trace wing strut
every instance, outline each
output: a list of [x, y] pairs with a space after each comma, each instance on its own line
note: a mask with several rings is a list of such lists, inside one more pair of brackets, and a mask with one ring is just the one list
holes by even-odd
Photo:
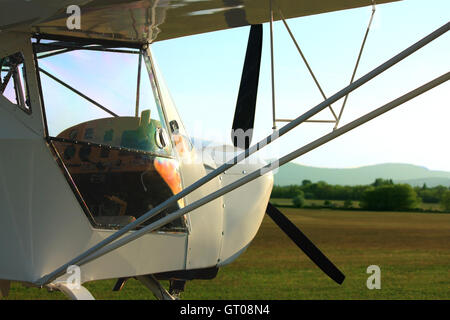
[[[299, 45], [287, 23], [283, 14], [280, 8], [278, 8], [278, 11], [280, 15], [282, 21], [284, 25], [296, 47], [309, 72], [322, 96], [325, 101], [327, 98], [314, 73], [308, 62]], [[328, 106], [335, 120], [336, 121], [322, 120], [323, 121], [318, 120], [314, 121], [315, 120], [308, 120], [308, 122], [335, 122], [339, 119], [338, 118], [336, 114], [331, 105]], [[276, 119], [274, 114], [275, 121], [285, 122], [289, 122], [289, 120], [280, 119]]]
[[[350, 84], [353, 82], [355, 77], [364, 48], [370, 29], [376, 10], [376, 6], [374, 2], [374, 0], [372, 0], [372, 11], [368, 26], [366, 30], [365, 36], [364, 36], [355, 66], [353, 72], [350, 82]], [[336, 121], [334, 128], [335, 129], [337, 128], [341, 119], [347, 100], [349, 95], [345, 95], [344, 101], [340, 110], [339, 115]]]
[[[327, 98], [315, 75], [299, 45], [287, 23], [285, 18], [279, 6], [278, 8], [278, 12], [283, 23], [296, 48], [300, 55], [311, 76], [322, 96], [325, 101]], [[350, 82], [350, 84], [353, 83], [365, 45], [376, 10], [376, 5], [374, 0], [372, 0], [372, 12], [370, 17], [369, 22], [358, 56], [352, 75]], [[336, 129], [342, 116], [348, 98], [348, 94], [344, 97], [344, 101], [339, 113], [339, 116], [337, 116], [331, 104], [328, 106], [335, 120], [308, 120], [305, 122], [320, 123], [334, 123], [334, 129]], [[287, 119], [277, 119], [275, 113], [275, 104], [273, 103], [273, 122], [289, 122], [293, 120]]]

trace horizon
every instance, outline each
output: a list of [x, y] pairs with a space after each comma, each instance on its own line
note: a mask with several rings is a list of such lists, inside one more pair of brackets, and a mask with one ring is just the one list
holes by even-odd
[[281, 167], [274, 176], [274, 185], [282, 186], [295, 185], [301, 185], [303, 180], [308, 180], [313, 183], [317, 183], [323, 181], [330, 185], [352, 186], [363, 185], [370, 185], [377, 179], [391, 180], [396, 184], [408, 184], [414, 187], [420, 187], [426, 185], [432, 188], [438, 186], [450, 187], [450, 171], [445, 171], [431, 170], [425, 167], [402, 163], [388, 163], [350, 168], [338, 168], [322, 167], [306, 166], [291, 162], [291, 166]]
[[443, 172], [447, 172], [450, 173], [450, 171], [444, 170], [437, 170], [431, 169], [425, 166], [410, 163], [396, 162], [389, 162], [370, 164], [365, 165], [350, 167], [327, 167], [310, 165], [296, 162], [293, 161], [289, 163], [291, 163], [296, 165], [310, 167], [324, 169], [356, 169], [360, 168], [376, 166], [385, 165], [402, 165], [418, 167], [425, 169], [429, 171]]

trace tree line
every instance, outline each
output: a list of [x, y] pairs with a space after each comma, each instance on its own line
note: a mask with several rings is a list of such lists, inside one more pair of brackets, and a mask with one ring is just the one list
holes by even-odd
[[440, 203], [442, 208], [447, 211], [450, 211], [450, 188], [443, 186], [429, 187], [425, 184], [421, 187], [413, 187], [407, 184], [396, 184], [390, 179], [377, 178], [372, 184], [366, 185], [349, 186], [331, 185], [323, 181], [313, 183], [309, 180], [303, 180], [300, 185], [274, 186], [271, 195], [272, 198], [285, 198], [293, 200], [294, 206], [301, 207], [304, 205], [304, 199], [327, 200], [342, 200], [348, 203], [352, 201], [359, 201], [362, 208], [370, 210], [408, 210], [416, 208], [421, 202], [426, 203]]

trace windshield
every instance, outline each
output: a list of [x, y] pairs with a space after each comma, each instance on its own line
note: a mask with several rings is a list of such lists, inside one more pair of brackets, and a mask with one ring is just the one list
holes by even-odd
[[43, 52], [38, 54], [41, 83], [44, 99], [49, 137], [88, 142], [153, 153], [164, 156], [173, 155], [167, 134], [164, 114], [159, 101], [149, 59], [145, 52], [140, 50], [103, 48], [101, 51], [97, 46], [88, 46], [75, 48], [69, 47], [61, 48], [50, 42], [39, 46]]

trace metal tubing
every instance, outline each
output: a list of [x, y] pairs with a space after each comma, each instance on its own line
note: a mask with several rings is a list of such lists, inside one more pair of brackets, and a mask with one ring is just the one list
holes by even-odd
[[335, 121], [333, 120], [307, 120], [304, 122], [309, 123], [307, 122], [312, 123], [335, 123]]
[[[374, 1], [372, 1], [372, 11], [370, 19], [360, 49], [358, 57], [354, 68], [350, 82], [350, 84], [352, 83], [355, 77], [356, 73], [362, 54], [365, 45], [370, 29], [376, 9]], [[335, 130], [338, 126], [344, 110], [347, 100], [349, 95], [347, 94], [345, 97], [337, 119], [334, 128]]]
[[138, 117], [139, 115], [139, 108], [140, 90], [141, 71], [142, 55], [142, 53], [140, 53], [138, 57], [139, 57], [138, 66], [137, 82], [136, 97], [136, 104], [135, 113], [135, 117]]
[[[306, 123], [310, 122], [311, 123], [335, 123], [335, 120], [307, 120], [303, 121]], [[276, 119], [277, 122], [289, 122], [294, 121], [291, 119]]]
[[87, 257], [141, 224], [168, 207], [173, 203], [179, 200], [192, 192], [230, 168], [235, 164], [248, 157], [310, 118], [322, 110], [383, 72], [446, 32], [450, 29], [450, 22], [449, 22], [395, 56], [351, 84], [330, 97], [294, 120], [252, 146], [221, 166], [160, 204], [148, 212], [92, 247], [70, 261], [49, 274], [39, 279], [36, 283], [39, 285], [44, 285], [52, 281], [63, 274], [66, 270], [68, 266], [76, 264]]
[[275, 107], [276, 109], [275, 100], [275, 79], [274, 62], [274, 58], [273, 37], [273, 13], [272, 0], [269, 0], [270, 4], [270, 41], [271, 63], [271, 77], [272, 99], [272, 109], [273, 121], [273, 125], [272, 129], [276, 131], [276, 114]]
[[114, 116], [114, 117], [118, 117], [118, 115], [108, 109], [97, 102], [93, 100], [74, 88], [64, 82], [46, 71], [41, 68], [37, 69], [42, 72], [49, 77], [62, 85], [80, 96], [90, 102], [104, 111]]
[[42, 55], [38, 57], [38, 59], [42, 59], [50, 57], [61, 54], [70, 52], [76, 50], [76, 49], [71, 48], [69, 49], [64, 49], [54, 52]]
[[[282, 13], [280, 7], [279, 9], [279, 13], [281, 17], [281, 19], [285, 26], [298, 51], [306, 66], [315, 83], [321, 94], [324, 99], [328, 99], [327, 98], [318, 81], [308, 62], [301, 49], [295, 38], [288, 25]], [[338, 120], [338, 117], [334, 111], [331, 105], [328, 106], [332, 114], [336, 121], [332, 121], [335, 122]]]
[[88, 44], [80, 45], [78, 40], [78, 42], [59, 42], [41, 43], [37, 44], [38, 49], [36, 53], [42, 53], [57, 50], [85, 50], [102, 51], [118, 53], [122, 53], [139, 54], [139, 50], [114, 49], [110, 49], [119, 46], [110, 46], [106, 47], [102, 45], [95, 45], [94, 43]]
[[81, 262], [79, 266], [89, 262], [136, 239], [169, 223], [194, 210], [243, 185], [248, 183], [288, 162], [289, 162], [300, 156], [305, 154], [353, 129], [383, 114], [408, 101], [441, 84], [450, 79], [450, 72], [447, 73], [417, 88], [365, 115], [298, 149], [271, 163], [212, 193], [196, 201], [191, 204], [168, 215], [141, 229], [105, 247]]
[[[46, 51], [41, 51], [37, 53], [59, 50], [59, 51], [46, 54], [39, 56], [38, 59], [42, 59], [46, 58], [60, 54], [66, 53], [77, 50], [85, 50], [96, 51], [105, 52], [120, 53], [133, 54], [137, 54], [140, 52], [136, 51], [126, 50], [114, 49], [110, 49], [99, 46], [91, 47], [70, 47], [66, 48], [62, 46], [61, 45], [59, 49], [57, 45], [52, 45], [52, 48], [57, 47], [54, 49], [50, 49]], [[40, 44], [40, 46], [45, 46], [44, 44]]]

